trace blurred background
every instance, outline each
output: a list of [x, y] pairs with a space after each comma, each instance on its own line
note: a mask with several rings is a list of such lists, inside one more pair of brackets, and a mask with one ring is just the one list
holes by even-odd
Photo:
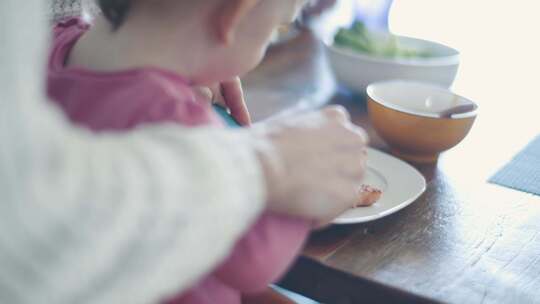
[[[519, 124], [527, 119], [520, 119], [521, 115], [532, 117], [538, 113], [522, 111], [515, 109], [527, 103], [538, 103], [540, 97], [537, 73], [540, 67], [540, 43], [538, 39], [538, 30], [540, 23], [537, 18], [538, 2], [525, 0], [508, 1], [468, 0], [397, 0], [393, 5], [390, 16], [390, 29], [398, 34], [438, 41], [460, 50], [462, 63], [454, 85], [454, 90], [474, 100], [494, 115], [482, 119], [501, 119], [501, 123]], [[521, 126], [525, 133], [515, 135], [526, 141], [531, 139], [532, 132], [539, 130], [539, 126]]]
[[[503, 153], [495, 153], [474, 158], [479, 174], [488, 175], [505, 161], [499, 157], [510, 158], [540, 132], [540, 122], [533, 125], [529, 122], [540, 121], [540, 98], [538, 73], [540, 68], [540, 43], [538, 39], [539, 20], [537, 16], [539, 2], [525, 0], [505, 1], [473, 0], [396, 0], [390, 15], [390, 29], [399, 34], [408, 35], [443, 42], [461, 51], [461, 66], [453, 87], [455, 91], [477, 102], [481, 108], [477, 126], [466, 140], [473, 141], [478, 139], [497, 149], [508, 150]], [[495, 129], [483, 126], [501, 126]], [[512, 133], [508, 130], [520, 130]]]
[[[382, 13], [377, 12], [388, 3], [392, 2], [388, 17], [389, 29], [395, 34], [436, 41], [458, 49], [461, 53], [461, 66], [453, 87], [455, 91], [473, 99], [483, 107], [496, 107], [502, 110], [517, 106], [524, 102], [537, 103], [540, 97], [538, 79], [538, 74], [540, 67], [540, 40], [539, 35], [540, 21], [537, 16], [539, 5], [537, 1], [523, 0], [508, 1], [468, 0], [338, 0], [337, 6], [321, 24], [326, 28], [325, 36], [334, 31], [335, 26], [348, 24], [355, 18], [355, 14], [361, 18], [378, 18]], [[520, 124], [520, 119], [514, 118], [513, 123]], [[534, 115], [537, 113], [522, 113], [522, 115]], [[499, 113], [504, 116], [504, 112]]]
[[[479, 157], [462, 157], [463, 162], [474, 158], [476, 171], [486, 177], [508, 158], [510, 158], [540, 132], [540, 122], [532, 125], [530, 121], [539, 121], [540, 105], [539, 79], [540, 63], [540, 46], [538, 31], [540, 24], [537, 14], [539, 5], [537, 1], [523, 0], [507, 1], [469, 0], [338, 0], [336, 6], [317, 26], [327, 40], [332, 36], [338, 26], [348, 25], [355, 19], [362, 19], [370, 27], [383, 27], [387, 25], [389, 30], [395, 34], [419, 38], [439, 42], [459, 50], [461, 54], [461, 62], [457, 77], [452, 88], [455, 92], [476, 102], [480, 107], [480, 114], [476, 125], [464, 142], [455, 149], [454, 153], [464, 150], [468, 142], [481, 140], [485, 144], [505, 151]], [[447, 164], [450, 171], [453, 164]]]
[[[325, 41], [330, 41], [339, 27], [349, 26], [354, 20], [362, 20], [369, 29], [389, 30], [394, 34], [424, 39], [441, 43], [456, 49], [460, 52], [461, 61], [457, 76], [452, 87], [453, 91], [474, 101], [480, 106], [480, 114], [474, 127], [463, 143], [457, 146], [453, 153], [464, 151], [463, 157], [454, 157], [445, 161], [457, 160], [465, 162], [474, 160], [475, 171], [484, 178], [496, 170], [538, 134], [540, 134], [540, 123], [530, 124], [538, 120], [540, 94], [538, 81], [540, 68], [540, 46], [538, 31], [540, 24], [537, 14], [539, 5], [537, 1], [525, 0], [501, 1], [479, 0], [338, 0], [334, 8], [327, 12], [312, 25]], [[82, 5], [80, 0], [51, 0], [53, 17], [57, 18], [79, 12]], [[468, 142], [479, 142], [480, 139], [487, 146], [502, 150], [494, 154], [470, 156], [471, 149], [466, 149]], [[454, 164], [447, 164], [450, 171]], [[372, 71], [361, 71], [366, 75]]]

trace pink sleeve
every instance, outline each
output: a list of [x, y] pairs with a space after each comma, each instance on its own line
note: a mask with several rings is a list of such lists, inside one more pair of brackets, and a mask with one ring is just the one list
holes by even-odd
[[[309, 233], [311, 226], [307, 221], [268, 213], [261, 216], [247, 233], [237, 242], [230, 255], [214, 273], [220, 280], [233, 288], [245, 293], [253, 293], [264, 290], [271, 283], [276, 281], [289, 267], [299, 253]], [[146, 118], [147, 121], [172, 121], [187, 125], [210, 124], [215, 125], [210, 117], [216, 117], [209, 107], [199, 107], [189, 102], [162, 102], [152, 111], [144, 111], [152, 115]], [[205, 110], [209, 109], [210, 113], [201, 112], [201, 108]]]
[[215, 272], [216, 276], [229, 285], [245, 293], [254, 293], [265, 289], [269, 284], [274, 282], [282, 276], [300, 252], [307, 237], [311, 226], [308, 222], [302, 220], [274, 214], [264, 213], [259, 219], [237, 244], [229, 257]]
[[169, 122], [175, 122], [185, 126], [192, 127], [205, 125], [206, 126], [214, 126], [221, 127], [222, 123], [210, 107], [204, 105], [198, 104], [186, 97], [186, 100], [178, 100], [174, 98], [156, 100], [154, 104], [149, 106], [145, 105], [140, 112], [140, 115], [136, 115], [137, 124], [144, 123]]
[[214, 276], [210, 275], [199, 282], [192, 288], [183, 293], [163, 302], [163, 304], [214, 304], [218, 303], [223, 304], [241, 304], [241, 297], [240, 292], [223, 283], [223, 282]]

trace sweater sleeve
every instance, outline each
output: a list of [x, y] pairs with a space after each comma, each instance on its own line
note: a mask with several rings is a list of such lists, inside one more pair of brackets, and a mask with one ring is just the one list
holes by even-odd
[[43, 70], [46, 41], [46, 28], [45, 0], [5, 0], [0, 3], [0, 200], [0, 303], [154, 303], [190, 286], [219, 263], [261, 210], [265, 199], [263, 177], [246, 133], [209, 129], [188, 130], [173, 126], [145, 127], [126, 135], [114, 134], [95, 135], [73, 127], [44, 100]]

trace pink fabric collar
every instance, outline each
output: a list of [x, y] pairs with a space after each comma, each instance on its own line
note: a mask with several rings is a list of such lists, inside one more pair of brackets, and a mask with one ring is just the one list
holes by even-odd
[[87, 78], [91, 78], [95, 77], [101, 79], [109, 77], [117, 79], [124, 77], [132, 77], [138, 74], [146, 74], [149, 72], [155, 72], [170, 79], [172, 81], [187, 85], [191, 85], [187, 79], [172, 71], [160, 68], [152, 67], [144, 67], [128, 69], [120, 71], [98, 71], [84, 68], [74, 67], [66, 67], [66, 61], [74, 46], [83, 34], [90, 29], [91, 25], [79, 18], [72, 18], [59, 22], [54, 29], [54, 35], [56, 43], [53, 47], [50, 54], [48, 65], [48, 69], [49, 73], [61, 73], [73, 77], [82, 76]]

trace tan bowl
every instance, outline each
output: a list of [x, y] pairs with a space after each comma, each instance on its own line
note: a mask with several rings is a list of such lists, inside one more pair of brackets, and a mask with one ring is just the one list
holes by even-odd
[[[377, 132], [389, 145], [393, 153], [400, 157], [413, 162], [424, 163], [436, 162], [440, 153], [453, 147], [463, 140], [470, 130], [477, 115], [477, 106], [471, 101], [455, 94], [446, 89], [433, 85], [418, 82], [397, 80], [370, 84], [367, 89], [369, 116]], [[440, 117], [440, 113], [454, 107], [467, 104], [473, 104], [474, 109], [464, 113], [454, 114], [450, 117], [444, 118]]]

